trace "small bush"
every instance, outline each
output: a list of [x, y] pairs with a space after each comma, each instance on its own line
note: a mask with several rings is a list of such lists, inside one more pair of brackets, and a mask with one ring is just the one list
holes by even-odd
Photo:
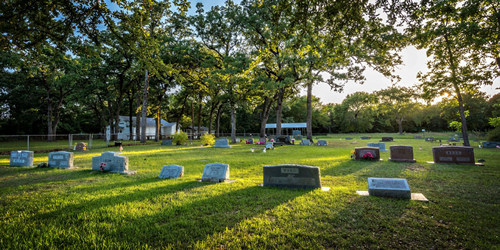
[[488, 141], [493, 141], [500, 142], [500, 126], [497, 126], [497, 127], [490, 131], [489, 130], [488, 137]]
[[215, 144], [215, 138], [213, 134], [206, 133], [201, 136], [201, 144], [205, 146], [211, 146]]
[[173, 142], [174, 143], [177, 145], [182, 145], [186, 143], [188, 139], [188, 137], [186, 133], [182, 131], [178, 132], [177, 131], [174, 135]]

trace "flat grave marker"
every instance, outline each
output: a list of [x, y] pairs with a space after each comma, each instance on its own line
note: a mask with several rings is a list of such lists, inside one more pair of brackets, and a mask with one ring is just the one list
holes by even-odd
[[472, 147], [462, 146], [438, 146], [438, 147], [432, 147], [434, 163], [444, 163], [465, 164], [475, 164], [474, 151]]
[[394, 140], [394, 138], [392, 137], [382, 137], [381, 141], [384, 142], [393, 142]]
[[205, 165], [201, 181], [204, 182], [229, 182], [230, 171], [229, 170], [229, 166], [228, 164], [218, 163], [214, 163]]
[[125, 156], [120, 156], [118, 152], [105, 152], [100, 155], [102, 156], [96, 156], [92, 158], [92, 170], [97, 171], [109, 172], [129, 175], [137, 173], [134, 171], [129, 171], [128, 168], [129, 159]]
[[363, 136], [359, 138], [363, 139], [361, 140], [367, 140], [371, 139], [371, 137]]
[[378, 147], [380, 151], [387, 151], [387, 149], [385, 147], [385, 143], [381, 142], [377, 143], [368, 143], [367, 146], [370, 147]]
[[10, 158], [10, 166], [33, 167], [33, 162], [34, 152], [32, 151], [28, 151], [22, 150], [24, 151], [11, 151]]
[[406, 199], [411, 199], [411, 193], [410, 188], [406, 180], [407, 179], [393, 178], [368, 178], [368, 189], [369, 195], [383, 197], [388, 197]]
[[301, 165], [286, 164], [284, 165], [276, 165], [264, 166], [263, 169], [264, 180], [263, 185], [265, 187], [273, 187], [296, 188], [321, 188], [321, 183], [320, 170], [318, 167]]
[[414, 158], [413, 148], [412, 146], [400, 145], [393, 145], [395, 146], [390, 146], [390, 156], [389, 161], [402, 162], [408, 162], [413, 163], [417, 161]]
[[305, 145], [310, 146], [311, 145], [311, 141], [310, 143], [309, 139], [302, 139], [302, 142], [301, 140], [300, 145]]
[[175, 179], [183, 176], [184, 174], [184, 168], [183, 166], [175, 165], [166, 165], [165, 167], [164, 165], [159, 175], [159, 178], [162, 179]]
[[421, 136], [414, 136], [414, 139], [423, 139], [423, 137]]
[[489, 142], [483, 142], [482, 145], [484, 148], [497, 148], [495, 147], [500, 146], [500, 142], [488, 141]]
[[73, 152], [59, 151], [57, 152], [50, 152], [48, 156], [48, 166], [54, 168], [58, 168], [69, 169], [74, 168], [73, 164], [74, 158], [74, 154]]

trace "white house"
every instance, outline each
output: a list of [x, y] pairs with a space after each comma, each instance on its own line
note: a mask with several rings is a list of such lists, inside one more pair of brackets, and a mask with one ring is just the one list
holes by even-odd
[[[118, 140], [129, 140], [129, 138], [138, 140], [140, 138], [135, 138], [136, 126], [136, 117], [132, 117], [132, 135], [130, 135], [129, 122], [129, 116], [119, 116], [120, 120], [118, 125], [119, 129], [117, 132], [118, 136], [117, 137]], [[162, 119], [160, 120], [161, 127], [161, 136], [170, 136], [176, 133], [175, 132], [176, 122], [170, 123]], [[146, 136], [154, 136], [156, 128], [156, 122], [154, 118], [146, 118]], [[110, 126], [107, 126], [106, 130], [107, 138], [109, 138]]]

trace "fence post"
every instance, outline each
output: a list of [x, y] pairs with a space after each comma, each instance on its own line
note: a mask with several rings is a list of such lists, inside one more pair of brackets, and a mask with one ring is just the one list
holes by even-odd
[[29, 135], [27, 135], [27, 151], [29, 151]]
[[92, 149], [92, 134], [89, 134], [89, 149]]
[[72, 147], [72, 141], [71, 134], [68, 134], [68, 147], [71, 151]]

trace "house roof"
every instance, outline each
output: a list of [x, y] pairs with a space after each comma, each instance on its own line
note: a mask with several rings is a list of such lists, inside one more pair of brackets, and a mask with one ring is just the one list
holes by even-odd
[[[283, 128], [305, 128], [307, 127], [307, 123], [282, 123], [281, 126]], [[268, 123], [270, 124], [266, 124], [265, 128], [276, 128], [276, 123]]]

